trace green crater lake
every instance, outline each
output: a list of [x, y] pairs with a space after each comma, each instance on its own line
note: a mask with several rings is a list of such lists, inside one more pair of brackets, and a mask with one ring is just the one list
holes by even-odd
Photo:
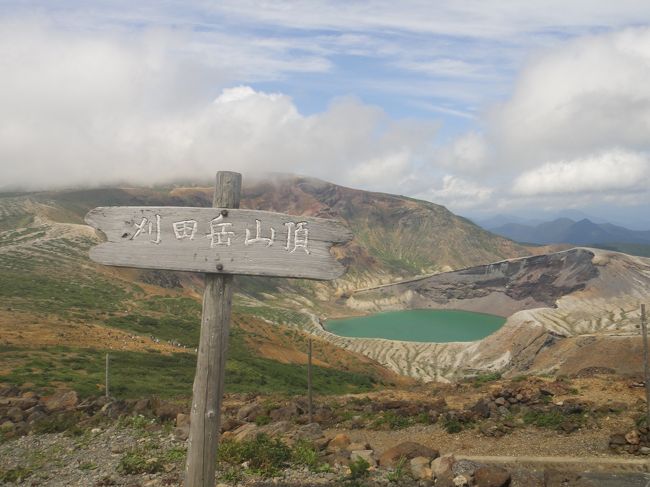
[[324, 326], [326, 330], [334, 334], [347, 337], [380, 338], [394, 340], [424, 342], [463, 342], [479, 340], [498, 330], [507, 320], [502, 317], [488, 314], [456, 310], [441, 310], [419, 309], [379, 313], [374, 315], [341, 319], [327, 320]]

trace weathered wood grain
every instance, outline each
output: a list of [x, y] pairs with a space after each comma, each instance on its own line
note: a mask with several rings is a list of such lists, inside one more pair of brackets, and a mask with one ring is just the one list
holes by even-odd
[[[193, 390], [192, 408], [190, 415], [190, 429], [185, 480], [185, 487], [214, 487], [215, 481], [216, 459], [220, 428], [221, 406], [224, 390], [226, 361], [228, 345], [233, 287], [233, 276], [221, 274], [205, 274], [206, 286], [204, 291], [200, 339]], [[229, 172], [218, 172], [213, 203], [216, 206], [235, 207], [239, 205], [241, 185], [241, 174]]]
[[170, 207], [98, 207], [86, 214], [86, 222], [105, 234], [107, 241], [91, 249], [90, 255], [93, 260], [106, 265], [199, 272], [290, 277], [327, 280], [336, 278], [343, 274], [345, 268], [337, 262], [329, 251], [333, 244], [346, 242], [352, 238], [350, 230], [338, 221], [312, 217], [296, 216], [264, 211], [227, 209], [222, 203], [219, 208]]

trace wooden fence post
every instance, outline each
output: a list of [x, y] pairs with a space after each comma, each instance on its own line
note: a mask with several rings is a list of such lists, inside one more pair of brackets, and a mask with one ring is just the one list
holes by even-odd
[[109, 355], [110, 354], [106, 353], [105, 360], [105, 397], [108, 398], [110, 394], [109, 393]]
[[312, 381], [312, 338], [309, 338], [308, 341], [308, 399], [308, 419], [309, 423], [313, 423], [313, 404]]
[[645, 311], [645, 304], [641, 304], [641, 323], [643, 344], [644, 356], [643, 354], [644, 368], [644, 380], [646, 396], [646, 426], [650, 427], [650, 370], [648, 360], [649, 351], [648, 350], [648, 339], [646, 318]]
[[[206, 274], [199, 348], [193, 390], [193, 400], [190, 418], [190, 430], [185, 482], [185, 487], [213, 487], [215, 483], [216, 457], [219, 437], [221, 405], [224, 390], [225, 370], [231, 312], [231, 305], [233, 289], [233, 276], [225, 274]], [[230, 172], [218, 172], [213, 202], [214, 208], [238, 208], [240, 203], [241, 181], [241, 174]], [[223, 264], [217, 264], [216, 272], [223, 270]], [[228, 214], [227, 210], [223, 210], [222, 215], [225, 220]]]

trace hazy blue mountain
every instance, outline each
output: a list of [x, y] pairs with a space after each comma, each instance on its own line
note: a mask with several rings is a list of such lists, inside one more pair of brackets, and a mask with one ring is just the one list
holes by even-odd
[[576, 221], [569, 218], [558, 218], [558, 219], [536, 225], [528, 225], [517, 223], [508, 223], [498, 227], [489, 229], [493, 232], [519, 242], [542, 244], [557, 243], [567, 243], [581, 245], [625, 243], [630, 244], [650, 244], [650, 231], [637, 231], [607, 223], [595, 223], [587, 218]]
[[469, 218], [478, 225], [487, 230], [491, 230], [509, 224], [518, 224], [528, 226], [534, 226], [544, 221], [540, 219], [529, 219], [510, 214], [498, 214], [494, 216], [486, 218]]

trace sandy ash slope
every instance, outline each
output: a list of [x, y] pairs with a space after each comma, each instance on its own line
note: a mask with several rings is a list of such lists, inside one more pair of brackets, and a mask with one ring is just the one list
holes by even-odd
[[445, 380], [476, 371], [498, 370], [513, 373], [574, 373], [589, 367], [604, 367], [622, 373], [633, 373], [641, 370], [641, 342], [639, 338], [640, 308], [639, 303], [650, 299], [650, 259], [595, 249], [578, 248], [556, 253], [504, 261], [355, 293], [346, 300], [347, 307], [366, 313], [389, 310], [422, 308], [455, 309], [492, 313], [507, 317], [507, 322], [499, 331], [481, 341], [466, 343], [421, 343], [338, 337], [327, 332], [314, 323], [315, 332], [345, 348], [363, 353], [396, 371], [427, 380]]

